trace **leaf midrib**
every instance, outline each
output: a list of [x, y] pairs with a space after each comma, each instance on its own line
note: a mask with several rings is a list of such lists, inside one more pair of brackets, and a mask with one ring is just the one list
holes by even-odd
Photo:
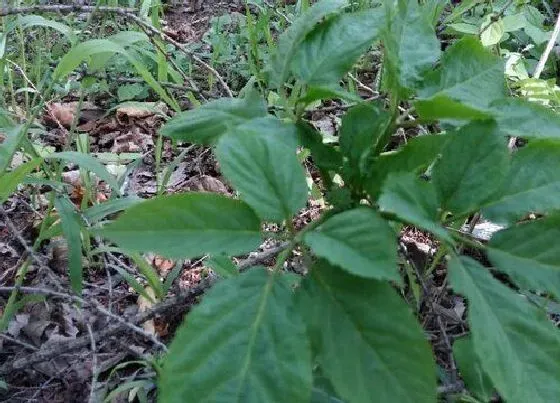
[[[349, 320], [354, 326], [363, 343], [370, 348], [374, 355], [378, 358], [377, 360], [385, 370], [384, 373], [389, 375], [394, 380], [394, 384], [400, 385], [397, 378], [393, 373], [392, 369], [386, 364], [377, 351], [370, 343], [361, 330], [362, 330], [362, 326], [361, 326], [353, 320], [353, 316], [348, 311], [345, 307], [345, 305], [338, 300], [329, 284], [324, 281], [321, 275], [314, 275], [315, 279], [317, 279], [318, 283], [324, 288], [327, 294], [334, 304], [338, 306], [346, 315]], [[404, 396], [408, 395], [408, 391], [405, 388], [401, 386], [401, 390], [404, 391]]]
[[250, 329], [250, 336], [248, 342], [245, 360], [240, 373], [240, 378], [236, 394], [235, 401], [241, 402], [242, 390], [247, 378], [251, 364], [253, 351], [259, 330], [259, 326], [263, 320], [269, 295], [272, 289], [273, 283], [276, 276], [274, 274], [270, 274], [262, 294], [254, 321]]

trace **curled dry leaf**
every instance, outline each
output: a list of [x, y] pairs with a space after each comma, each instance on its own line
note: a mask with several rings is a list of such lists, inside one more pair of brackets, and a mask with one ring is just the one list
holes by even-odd
[[[147, 312], [153, 306], [153, 302], [140, 295], [138, 298], [137, 302], [139, 313]], [[156, 334], [154, 321], [152, 319], [143, 323], [143, 329], [147, 332], [154, 335]], [[154, 291], [151, 287], [146, 287], [145, 292], [154, 300], [156, 299]]]
[[[47, 123], [65, 127], [65, 128], [69, 129], [74, 121], [76, 112], [78, 108], [78, 102], [65, 102], [63, 103], [55, 102], [48, 105], [44, 118]], [[81, 122], [85, 123], [99, 119], [103, 115], [103, 111], [98, 107], [89, 102], [83, 102], [81, 106], [79, 118]]]

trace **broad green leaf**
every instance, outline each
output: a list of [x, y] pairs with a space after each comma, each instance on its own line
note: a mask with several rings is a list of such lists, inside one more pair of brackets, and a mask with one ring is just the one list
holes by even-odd
[[289, 218], [299, 210], [305, 206], [307, 199], [307, 185], [303, 169], [298, 161], [296, 153], [297, 141], [297, 130], [295, 125], [283, 123], [274, 117], [255, 119], [228, 132], [219, 139], [216, 148], [216, 154], [222, 173], [234, 186], [240, 192], [240, 197], [248, 203], [263, 220], [281, 221]]
[[400, 88], [413, 89], [423, 80], [424, 74], [431, 69], [440, 56], [440, 45], [431, 22], [420, 7], [417, 1], [398, 0], [394, 11], [394, 15], [389, 18], [389, 23], [384, 38], [386, 71], [391, 75], [390, 81], [395, 79]]
[[461, 374], [462, 379], [464, 380], [468, 391], [483, 402], [488, 402], [492, 400], [493, 396], [493, 388], [492, 383], [482, 367], [480, 360], [474, 349], [473, 343], [470, 337], [464, 337], [453, 342], [453, 354]]
[[341, 167], [343, 159], [342, 155], [338, 149], [331, 145], [324, 143], [322, 135], [311, 125], [304, 121], [299, 121], [297, 124], [299, 143], [304, 147], [310, 150], [313, 162], [319, 169], [331, 170], [336, 171]]
[[450, 1], [451, 0], [427, 0], [422, 3], [422, 12], [427, 16], [429, 21], [431, 21], [432, 25], [436, 26], [443, 12], [446, 8]]
[[560, 213], [555, 214], [535, 221], [531, 221], [497, 232], [490, 241], [488, 253], [491, 261], [497, 268], [511, 276], [518, 285], [524, 288], [550, 292], [560, 299], [560, 248], [558, 242], [560, 238]]
[[511, 166], [508, 174], [500, 189], [496, 193], [496, 197], [487, 204], [483, 211], [485, 216], [494, 221], [505, 222], [514, 221], [530, 212], [543, 213], [560, 209], [560, 141], [540, 140], [531, 142], [513, 155]]
[[315, 387], [314, 386], [312, 393], [311, 403], [344, 403], [343, 401], [331, 395], [327, 392], [322, 389]]
[[243, 202], [215, 194], [194, 193], [178, 194], [154, 198], [131, 207], [115, 221], [96, 232], [113, 241], [126, 250], [137, 252], [151, 251], [172, 258], [191, 258], [204, 255], [225, 253], [231, 255], [244, 254], [256, 248], [260, 243], [260, 222], [252, 210]]
[[46, 159], [49, 160], [61, 160], [65, 162], [79, 165], [80, 167], [89, 171], [97, 175], [100, 179], [104, 181], [116, 192], [120, 192], [118, 183], [115, 177], [107, 171], [106, 167], [95, 158], [88, 154], [70, 151], [62, 152], [50, 154]]
[[23, 129], [23, 125], [13, 125], [13, 127], [7, 119], [4, 123], [7, 124], [3, 127], [0, 127], [0, 139], [4, 138], [1, 144], [0, 142], [0, 175], [9, 167], [13, 157], [19, 146], [22, 139], [26, 134]]
[[451, 98], [447, 95], [443, 93], [439, 93], [429, 99], [420, 99], [414, 102], [414, 106], [418, 114], [422, 119], [429, 120], [451, 119], [462, 120], [471, 120], [488, 119], [492, 118], [492, 114], [464, 104]]
[[349, 170], [352, 178], [358, 179], [366, 173], [376, 150], [384, 148], [386, 144], [377, 144], [382, 140], [391, 120], [391, 115], [380, 106], [382, 105], [375, 103], [363, 103], [352, 108], [345, 114], [342, 120], [342, 125], [339, 136], [340, 147], [342, 154], [346, 157]]
[[296, 77], [307, 84], [316, 86], [336, 84], [355, 63], [358, 59], [372, 44], [377, 37], [385, 19], [382, 7], [357, 12], [337, 15], [325, 21], [308, 34], [303, 41], [299, 44], [292, 60], [291, 69]]
[[478, 26], [474, 24], [466, 23], [453, 23], [455, 24], [451, 24], [447, 25], [445, 33], [459, 33], [473, 35], [478, 35], [480, 30]]
[[394, 214], [399, 219], [433, 233], [441, 239], [452, 243], [452, 239], [445, 229], [439, 225], [439, 218], [440, 212], [438, 208], [439, 204], [435, 188], [432, 183], [427, 182], [417, 178], [416, 174], [399, 172], [389, 174], [382, 188], [381, 194], [378, 203], [381, 211]]
[[254, 97], [236, 99], [228, 98], [220, 99], [209, 102], [195, 109], [180, 113], [166, 123], [160, 132], [165, 136], [181, 141], [199, 144], [208, 145], [216, 142], [221, 135], [234, 128], [255, 118], [267, 116], [267, 111], [266, 106], [262, 99]]
[[549, 108], [545, 107], [533, 102], [518, 98], [507, 98], [493, 102], [490, 106], [490, 113], [492, 113], [500, 128], [506, 135], [527, 138], [560, 139], [560, 116]]
[[480, 37], [481, 43], [485, 46], [492, 46], [498, 44], [501, 40], [505, 32], [505, 28], [504, 23], [501, 17], [494, 21], [494, 16], [489, 15], [485, 18], [484, 18], [480, 28], [481, 30]]
[[382, 185], [389, 173], [406, 172], [418, 173], [427, 168], [437, 157], [443, 146], [449, 137], [445, 135], [421, 135], [408, 140], [407, 144], [395, 151], [385, 153], [378, 156], [374, 161], [367, 177], [366, 190], [373, 201], [378, 198]]
[[288, 281], [278, 273], [269, 273], [263, 268], [252, 268], [246, 273], [220, 281], [204, 297], [201, 303], [189, 313], [188, 318], [178, 330], [162, 369], [159, 384], [160, 402], [166, 403], [190, 401], [195, 402], [228, 402], [247, 403], [280, 402], [309, 403], [311, 397], [312, 381], [312, 370], [311, 353], [304, 325], [297, 311], [293, 309], [293, 295]]
[[312, 231], [305, 234], [304, 240], [311, 248], [315, 254], [326, 259], [331, 263], [339, 266], [354, 275], [369, 278], [392, 280], [399, 284], [402, 282], [398, 269], [397, 260], [397, 248], [396, 235], [388, 223], [373, 210], [365, 207], [361, 207], [336, 214]]
[[449, 263], [449, 273], [451, 284], [455, 291], [466, 296], [469, 301], [469, 320], [474, 348], [482, 366], [505, 401], [513, 403], [540, 402], [555, 402], [560, 394], [560, 361], [559, 357], [560, 347], [560, 333], [549, 320], [544, 312], [492, 277], [488, 270], [472, 259], [466, 257], [456, 258]]
[[288, 78], [291, 63], [300, 43], [305, 39], [306, 35], [314, 29], [317, 24], [330, 15], [338, 12], [348, 5], [348, 0], [321, 0], [308, 9], [294, 21], [292, 25], [285, 30], [280, 36], [278, 40], [278, 45], [275, 52], [271, 58], [270, 84], [276, 88], [283, 86]]
[[313, 377], [313, 387], [311, 403], [344, 403], [337, 395], [329, 379], [324, 376], [320, 368], [315, 367]]
[[348, 91], [341, 87], [335, 86], [331, 85], [327, 86], [311, 86], [307, 87], [305, 95], [303, 97], [299, 98], [297, 102], [304, 105], [308, 105], [318, 100], [339, 99], [352, 102], [357, 103], [363, 102], [363, 99], [358, 95], [354, 93]]
[[512, 32], [520, 30], [524, 28], [528, 23], [525, 16], [523, 12], [514, 14], [504, 15], [502, 19], [504, 27], [504, 32]]
[[299, 307], [307, 322], [313, 350], [324, 375], [328, 377], [339, 396], [348, 403], [391, 402], [435, 402], [435, 367], [430, 349], [422, 330], [405, 303], [388, 283], [355, 277], [322, 261], [312, 268], [310, 277], [304, 280], [300, 292]]
[[120, 211], [128, 208], [141, 202], [142, 198], [132, 196], [127, 198], [114, 199], [95, 205], [83, 211], [82, 215], [88, 224], [94, 224], [110, 215]]
[[459, 215], [477, 210], [483, 203], [491, 198], [503, 181], [507, 173], [509, 164], [509, 154], [504, 137], [500, 134], [495, 123], [491, 121], [479, 121], [467, 125], [452, 134], [442, 151], [442, 157], [433, 168], [433, 181], [439, 196], [439, 200], [443, 210]]
[[211, 257], [205, 261], [206, 265], [212, 269], [216, 274], [224, 278], [228, 278], [239, 274], [239, 271], [237, 267], [228, 256], [222, 254]]
[[4, 203], [17, 188], [17, 186], [23, 182], [25, 177], [34, 169], [41, 163], [41, 159], [39, 158], [27, 162], [17, 167], [13, 170], [0, 175], [0, 204]]
[[62, 231], [68, 245], [68, 263], [70, 283], [74, 292], [81, 295], [82, 289], [82, 283], [83, 271], [82, 258], [81, 221], [72, 203], [69, 199], [62, 197], [56, 197], [54, 204], [60, 218]]
[[154, 78], [145, 65], [134, 57], [133, 54], [117, 43], [106, 39], [95, 39], [80, 43], [72, 48], [60, 61], [53, 74], [55, 80], [59, 80], [68, 75], [85, 60], [100, 55], [110, 53], [123, 55], [131, 63], [146, 82], [163, 100], [176, 110], [181, 110], [176, 102]]
[[[466, 114], [474, 108], [483, 111], [489, 106], [492, 101], [505, 97], [505, 83], [503, 62], [500, 57], [494, 55], [485, 49], [476, 38], [465, 37], [450, 47], [443, 55], [440, 68], [429, 75], [423, 88], [419, 92], [419, 98], [423, 100], [421, 104], [425, 111], [431, 102], [437, 104], [432, 107], [432, 118], [435, 114], [433, 109], [442, 103], [446, 98], [456, 102], [453, 106], [456, 115], [461, 103], [470, 108], [460, 113]], [[445, 107], [443, 117], [449, 117], [449, 110]]]

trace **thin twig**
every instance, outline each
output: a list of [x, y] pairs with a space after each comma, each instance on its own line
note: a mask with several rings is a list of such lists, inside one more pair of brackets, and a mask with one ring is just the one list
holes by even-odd
[[97, 355], [96, 350], [96, 343], [94, 338], [92, 329], [89, 323], [85, 326], [87, 327], [88, 335], [90, 339], [92, 355], [92, 377], [90, 389], [89, 399], [89, 403], [96, 403], [96, 396], [95, 392], [96, 388], [98, 371]]
[[162, 343], [152, 334], [147, 332], [143, 329], [130, 322], [118, 315], [114, 314], [101, 305], [98, 301], [95, 300], [87, 301], [77, 296], [72, 295], [44, 288], [34, 287], [21, 287], [14, 286], [10, 287], [0, 287], [0, 292], [12, 292], [16, 290], [23, 293], [30, 294], [40, 294], [59, 298], [75, 302], [82, 305], [90, 306], [100, 313], [116, 321], [125, 327], [149, 340], [154, 344], [166, 352], [168, 348]]
[[265, 250], [257, 253], [250, 257], [246, 259], [239, 261], [237, 265], [240, 271], [244, 271], [251, 267], [263, 262], [269, 259], [274, 257], [286, 249], [290, 244], [289, 242], [284, 242], [279, 245]]
[[39, 349], [38, 348], [30, 344], [16, 339], [10, 336], [3, 333], [0, 333], [0, 338], [2, 338], [12, 343], [20, 345], [20, 346], [33, 351], [37, 351]]
[[407, 247], [403, 242], [399, 242], [399, 248], [408, 263], [413, 269], [422, 288], [423, 292], [431, 310], [435, 315], [437, 324], [439, 328], [448, 353], [451, 369], [451, 384], [455, 383], [457, 379], [457, 369], [450, 340], [438, 310], [436, 308], [434, 302], [431, 297], [430, 292], [425, 282], [421, 272], [414, 261], [410, 258]]
[[189, 57], [209, 72], [214, 75], [229, 97], [233, 97], [233, 93], [218, 71], [198, 57], [192, 51], [188, 49], [182, 44], [178, 42], [162, 31], [138, 17], [134, 14], [129, 12], [122, 13], [118, 13], [131, 20], [139, 26], [144, 28], [152, 34], [157, 35], [163, 40], [169, 43]]
[[[131, 319], [127, 320], [111, 313], [105, 309], [101, 313], [111, 317], [116, 316], [118, 321], [93, 335], [95, 341], [105, 339], [121, 332], [124, 328], [145, 333], [138, 325], [166, 312], [193, 300], [203, 294], [205, 290], [213, 284], [215, 280], [209, 279], [196, 286], [182, 291], [178, 294], [155, 305], [148, 311], [139, 313]], [[44, 347], [34, 353], [13, 362], [7, 363], [0, 367], [0, 375], [4, 375], [16, 369], [26, 368], [36, 363], [46, 361], [61, 354], [91, 345], [89, 334], [72, 340]], [[273, 248], [260, 252], [254, 256], [239, 262], [240, 271], [269, 259], [286, 249], [287, 245], [281, 244]], [[32, 287], [20, 287], [19, 291], [33, 293], [45, 293], [62, 298], [81, 299], [73, 296], [55, 291]], [[0, 292], [12, 291], [15, 287], [0, 287]]]
[[560, 33], [560, 12], [559, 12], [552, 35], [548, 42], [546, 47], [538, 63], [533, 76], [534, 78], [539, 79], [540, 75], [544, 69], [545, 65], [552, 50], [557, 40]]
[[37, 256], [34, 250], [30, 247], [20, 231], [17, 229], [2, 206], [0, 206], [0, 215], [4, 220], [6, 226], [13, 234], [32, 260], [36, 262], [41, 268], [46, 268], [46, 264]]

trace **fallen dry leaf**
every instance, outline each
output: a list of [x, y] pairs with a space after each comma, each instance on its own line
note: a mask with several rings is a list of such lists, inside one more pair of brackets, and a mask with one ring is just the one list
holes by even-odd
[[[140, 295], [137, 301], [138, 309], [140, 313], [146, 312], [148, 310], [153, 306], [153, 302]], [[154, 321], [152, 319], [143, 323], [143, 328], [147, 333], [155, 335], [156, 334]], [[154, 300], [156, 300], [154, 290], [150, 287], [146, 287], [145, 290], [148, 295]]]

